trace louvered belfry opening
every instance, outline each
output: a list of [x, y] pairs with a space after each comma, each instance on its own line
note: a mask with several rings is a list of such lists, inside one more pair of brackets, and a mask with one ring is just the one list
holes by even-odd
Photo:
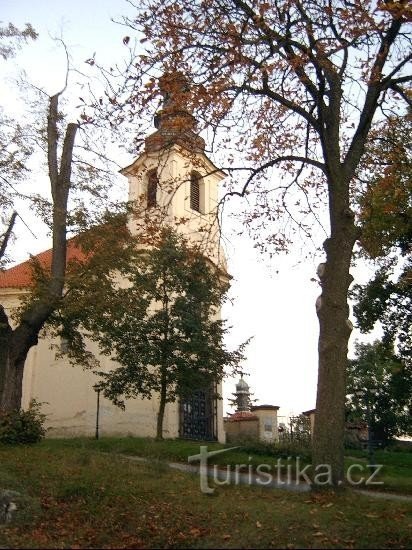
[[157, 206], [157, 196], [158, 178], [156, 170], [152, 170], [148, 175], [147, 196], [147, 208], [152, 208]]
[[191, 172], [190, 191], [190, 205], [191, 209], [200, 212], [200, 180], [201, 178], [199, 174], [195, 172]]

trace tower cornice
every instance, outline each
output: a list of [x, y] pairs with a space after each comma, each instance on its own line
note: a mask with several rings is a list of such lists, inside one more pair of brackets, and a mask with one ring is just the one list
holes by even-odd
[[148, 159], [155, 159], [159, 160], [159, 165], [164, 156], [176, 153], [183, 157], [187, 157], [189, 160], [193, 160], [193, 156], [195, 153], [196, 163], [199, 168], [204, 170], [205, 174], [214, 176], [220, 181], [229, 175], [215, 165], [204, 152], [194, 152], [183, 147], [178, 144], [174, 144], [164, 149], [150, 152], [146, 151], [142, 153], [129, 165], [121, 169], [119, 173], [125, 176], [136, 174]]

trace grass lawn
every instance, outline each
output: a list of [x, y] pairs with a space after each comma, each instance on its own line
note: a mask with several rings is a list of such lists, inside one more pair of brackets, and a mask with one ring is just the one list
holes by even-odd
[[[212, 497], [200, 493], [198, 477], [172, 470], [155, 460], [147, 464], [139, 464], [111, 454], [96, 453], [96, 446], [103, 450], [113, 450], [114, 440], [97, 442], [82, 440], [47, 441], [32, 447], [0, 447], [0, 487], [19, 491], [22, 495], [15, 523], [0, 527], [0, 546], [7, 548], [145, 548], [149, 547], [200, 548], [228, 547], [227, 548], [406, 548], [412, 545], [412, 503], [374, 500], [346, 491], [340, 494], [310, 495], [256, 487], [221, 486]], [[167, 442], [155, 447], [157, 455], [166, 458], [168, 443], [175, 460], [184, 447], [186, 456], [192, 452], [191, 444], [198, 453], [198, 444], [186, 442]], [[147, 449], [150, 444], [147, 440], [135, 440], [136, 454], [146, 454], [136, 449], [141, 445]], [[124, 448], [118, 450], [130, 454], [131, 440], [124, 439]]]
[[[379, 491], [395, 492], [400, 493], [407, 494], [412, 496], [412, 452], [408, 451], [402, 452], [396, 452], [388, 450], [375, 451], [375, 463], [383, 465], [379, 476], [379, 480], [383, 481], [383, 486], [376, 486]], [[358, 451], [346, 451], [351, 456], [345, 459], [346, 466], [354, 463], [363, 461], [366, 465], [368, 462], [368, 456], [366, 452]]]
[[[171, 440], [157, 441], [153, 439], [134, 437], [117, 438], [105, 437], [97, 441], [93, 439], [79, 438], [60, 440], [47, 439], [41, 444], [52, 449], [60, 448], [64, 449], [77, 448], [138, 456], [161, 460], [181, 462], [187, 463], [188, 456], [199, 454], [199, 442], [183, 440]], [[367, 489], [407, 494], [412, 495], [412, 452], [377, 451], [375, 455], [376, 463], [384, 465], [376, 479], [384, 483], [381, 485], [371, 485]], [[271, 465], [272, 471], [276, 471], [275, 467], [277, 460], [281, 457], [285, 464], [287, 457], [291, 454], [297, 453], [302, 459], [302, 464], [310, 463], [309, 454], [296, 449], [280, 448], [273, 447], [271, 453], [267, 452], [268, 446], [257, 444], [256, 448], [246, 449], [240, 448], [214, 457], [209, 459], [209, 464], [228, 465], [250, 464], [255, 467], [261, 464]], [[369, 475], [367, 453], [362, 451], [348, 450], [345, 465], [346, 470], [350, 465], [357, 463], [364, 467], [364, 471], [360, 472], [355, 468], [352, 475], [353, 479], [357, 481], [362, 475], [366, 479]], [[207, 443], [208, 450], [214, 450], [223, 448], [228, 446], [217, 443]], [[294, 468], [295, 464], [293, 460], [290, 465]]]

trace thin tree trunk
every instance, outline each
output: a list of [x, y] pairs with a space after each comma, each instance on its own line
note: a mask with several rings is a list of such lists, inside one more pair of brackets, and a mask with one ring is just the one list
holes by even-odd
[[12, 214], [8, 224], [8, 226], [5, 232], [2, 236], [1, 238], [0, 251], [0, 260], [2, 259], [6, 252], [10, 238], [11, 238], [13, 229], [17, 218], [17, 213], [15, 210]]
[[163, 439], [163, 425], [164, 417], [166, 402], [166, 375], [165, 370], [166, 369], [162, 368], [161, 379], [161, 384], [160, 401], [158, 413], [157, 418], [157, 426], [156, 439], [161, 440]]
[[[156, 439], [163, 440], [163, 425], [167, 393], [167, 353], [163, 348], [162, 353], [160, 372], [161, 379], [160, 382], [161, 385], [159, 409], [157, 419], [157, 430]], [[162, 299], [165, 324], [164, 326], [163, 341], [165, 345], [168, 342], [169, 334], [169, 298], [166, 283], [166, 274], [163, 270], [163, 299]]]

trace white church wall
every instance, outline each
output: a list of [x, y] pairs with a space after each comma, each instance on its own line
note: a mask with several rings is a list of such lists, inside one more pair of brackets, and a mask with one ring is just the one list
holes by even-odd
[[[23, 383], [23, 394], [22, 405], [26, 408], [32, 398], [43, 403], [42, 410], [47, 416], [48, 436], [92, 436], [95, 430], [96, 418], [97, 395], [93, 387], [100, 379], [90, 371], [85, 370], [78, 366], [71, 366], [65, 357], [56, 358], [56, 349], [50, 349], [50, 343], [58, 344], [58, 341], [51, 342], [47, 339], [40, 339], [38, 345], [31, 349], [27, 360]], [[100, 434], [105, 435], [129, 435], [155, 436], [156, 400], [151, 401], [139, 399], [127, 400], [125, 412], [100, 395]], [[109, 358], [101, 358], [103, 370], [109, 368]]]
[[[56, 358], [56, 350], [49, 345], [59, 345], [59, 340], [50, 341], [46, 338], [40, 338], [38, 345], [30, 350], [26, 363], [23, 381], [22, 407], [26, 409], [33, 398], [42, 404], [42, 412], [46, 414], [47, 437], [70, 437], [81, 436], [94, 437], [96, 425], [97, 395], [93, 387], [99, 381], [99, 377], [79, 366], [71, 366], [66, 357]], [[114, 405], [100, 394], [99, 423], [99, 432], [101, 436], [125, 436], [156, 437], [156, 421], [159, 403], [158, 394], [155, 393], [151, 400], [138, 398], [125, 400], [125, 411]], [[164, 438], [179, 438], [179, 402], [167, 404], [164, 421]], [[218, 433], [220, 441], [224, 441], [222, 400], [218, 401]], [[103, 370], [108, 371], [117, 364], [106, 357], [100, 357]], [[98, 351], [94, 343], [90, 343], [89, 349], [94, 347]]]

